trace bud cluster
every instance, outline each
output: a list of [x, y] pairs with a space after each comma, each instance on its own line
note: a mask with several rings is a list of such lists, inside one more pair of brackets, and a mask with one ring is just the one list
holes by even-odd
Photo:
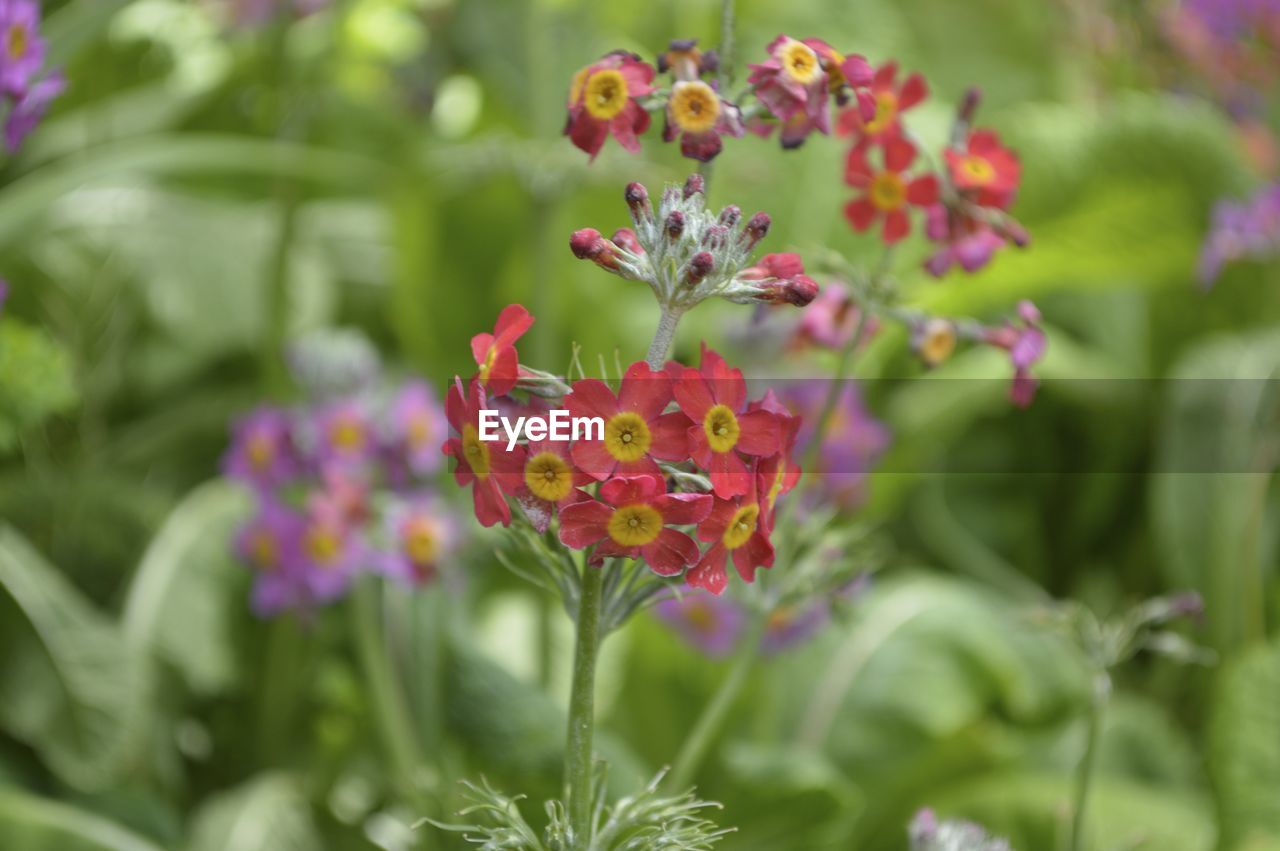
[[634, 228], [622, 228], [609, 240], [592, 228], [574, 232], [569, 244], [576, 257], [589, 260], [623, 278], [648, 283], [666, 312], [681, 314], [707, 298], [720, 297], [738, 303], [788, 303], [803, 307], [817, 295], [817, 284], [805, 275], [802, 263], [797, 255], [767, 255], [755, 266], [750, 258], [771, 227], [769, 214], [758, 212], [742, 223], [742, 210], [732, 204], [717, 212], [707, 209], [702, 175], [694, 174], [682, 185], [667, 185], [656, 208], [643, 184], [629, 183], [624, 193]]

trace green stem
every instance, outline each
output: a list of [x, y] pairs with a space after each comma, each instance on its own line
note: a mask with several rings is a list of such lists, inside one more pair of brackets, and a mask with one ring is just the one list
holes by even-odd
[[677, 793], [686, 789], [691, 785], [716, 736], [741, 692], [758, 657], [769, 616], [768, 611], [761, 611], [754, 617], [737, 649], [728, 672], [682, 745], [664, 782], [670, 790]]
[[721, 9], [721, 24], [720, 43], [718, 53], [719, 66], [717, 79], [722, 93], [726, 96], [733, 79], [733, 54], [734, 46], [735, 4], [734, 0], [722, 0]]
[[593, 795], [593, 752], [595, 677], [600, 638], [599, 622], [601, 609], [603, 568], [592, 567], [583, 562], [577, 620], [575, 655], [570, 699], [565, 764], [571, 846], [574, 851], [586, 851], [590, 848]]
[[1087, 811], [1088, 798], [1093, 779], [1104, 713], [1108, 702], [1110, 690], [1110, 677], [1103, 670], [1095, 676], [1087, 720], [1086, 746], [1078, 768], [1074, 793], [1070, 851], [1082, 851], [1085, 847]]
[[288, 740], [287, 724], [296, 707], [299, 674], [302, 669], [301, 656], [304, 647], [302, 627], [293, 613], [286, 612], [267, 625], [266, 655], [261, 675], [258, 733], [260, 759], [264, 765], [274, 765], [279, 758], [281, 746]]
[[359, 658], [367, 681], [370, 700], [389, 760], [406, 795], [414, 799], [421, 798], [415, 777], [422, 762], [413, 724], [403, 692], [398, 688], [380, 617], [377, 582], [370, 580], [358, 583], [352, 594], [351, 608]]
[[646, 362], [651, 370], [656, 371], [663, 369], [667, 356], [671, 349], [678, 324], [682, 315], [681, 311], [664, 307], [653, 339], [647, 353]]

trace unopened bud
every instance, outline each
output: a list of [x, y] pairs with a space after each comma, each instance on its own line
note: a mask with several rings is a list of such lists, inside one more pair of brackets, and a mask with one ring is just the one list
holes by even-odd
[[1031, 238], [1029, 233], [1021, 223], [1009, 217], [1005, 217], [996, 227], [997, 232], [1018, 247], [1023, 248], [1030, 244]]
[[972, 87], [967, 90], [959, 108], [957, 118], [958, 122], [964, 125], [971, 125], [972, 123], [981, 99], [981, 89], [977, 87]]
[[685, 218], [683, 213], [679, 211], [672, 211], [667, 217], [664, 224], [664, 228], [667, 234], [668, 238], [674, 242], [679, 240], [683, 235], [685, 227]]
[[629, 228], [620, 228], [612, 236], [612, 242], [635, 255], [643, 255], [645, 252], [633, 230]]
[[570, 241], [570, 247], [575, 256], [579, 259], [590, 259], [598, 242], [602, 238], [599, 231], [592, 228], [585, 228], [572, 233]]
[[712, 254], [704, 251], [696, 254], [691, 258], [687, 267], [685, 278], [686, 283], [690, 286], [695, 286], [703, 280], [712, 271], [714, 264]]
[[771, 225], [771, 218], [765, 212], [758, 212], [753, 215], [744, 228], [742, 234], [742, 241], [746, 244], [747, 251], [751, 249], [767, 235]]
[[687, 200], [696, 194], [703, 194], [705, 190], [705, 182], [702, 174], [694, 173], [689, 176], [684, 186], [683, 193], [683, 199]]
[[727, 244], [729, 235], [729, 229], [722, 225], [712, 225], [706, 229], [703, 236], [702, 243], [703, 247], [707, 248], [713, 251], [720, 250]]
[[722, 210], [719, 217], [719, 224], [729, 228], [736, 227], [741, 217], [741, 211], [739, 207], [735, 205], [729, 205]]
[[699, 68], [700, 72], [704, 74], [711, 74], [716, 72], [719, 68], [719, 59], [718, 52], [713, 49], [704, 52], [701, 57]]
[[782, 279], [776, 278], [768, 279], [756, 285], [761, 289], [755, 299], [761, 302], [772, 304], [789, 304], [800, 307], [808, 305], [818, 294], [819, 286], [815, 280], [803, 275]]
[[634, 222], [638, 224], [652, 219], [653, 213], [646, 188], [638, 182], [633, 182], [627, 185], [624, 196]]

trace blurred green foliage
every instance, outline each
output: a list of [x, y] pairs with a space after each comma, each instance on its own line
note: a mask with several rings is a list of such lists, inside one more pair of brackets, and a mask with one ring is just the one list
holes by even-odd
[[[652, 54], [674, 36], [716, 40], [719, 0], [604, 3], [552, 0], [350, 0], [290, 26], [224, 33], [200, 4], [178, 0], [65, 0], [46, 4], [47, 35], [72, 84], [42, 128], [2, 170], [0, 260], [12, 288], [0, 332], [0, 848], [29, 850], [460, 848], [411, 823], [457, 809], [457, 778], [480, 775], [537, 803], [560, 793], [564, 670], [539, 685], [527, 646], [544, 601], [500, 572], [478, 533], [462, 590], [441, 587], [386, 604], [388, 631], [432, 765], [407, 781], [391, 769], [341, 608], [298, 626], [254, 621], [246, 607], [248, 578], [228, 553], [229, 534], [246, 510], [244, 496], [215, 479], [230, 420], [261, 399], [288, 400], [279, 346], [295, 332], [337, 324], [362, 328], [395, 366], [442, 381], [469, 368], [468, 339], [513, 300], [539, 317], [524, 358], [562, 371], [576, 341], [587, 358], [638, 355], [655, 317], [647, 294], [573, 260], [565, 246], [572, 229], [624, 225], [623, 183], [681, 178], [689, 167], [651, 133], [637, 159], [610, 146], [592, 167], [558, 135], [570, 74], [609, 48]], [[1023, 158], [1025, 188], [1015, 210], [1035, 242], [974, 277], [926, 283], [910, 249], [896, 260], [911, 297], [934, 310], [993, 319], [1032, 297], [1047, 317], [1049, 384], [1031, 411], [1010, 411], [1002, 392], [970, 392], [968, 383], [881, 381], [867, 384], [868, 405], [895, 435], [887, 470], [945, 469], [947, 458], [979, 457], [1004, 474], [875, 476], [861, 516], [895, 544], [888, 571], [851, 620], [755, 671], [698, 780], [700, 795], [723, 802], [729, 849], [903, 849], [908, 818], [921, 805], [980, 821], [1024, 851], [1061, 848], [1089, 683], [1081, 651], [1030, 614], [1048, 596], [1077, 598], [1104, 615], [1156, 594], [1193, 587], [1208, 602], [1202, 640], [1220, 654], [1216, 668], [1190, 670], [1145, 657], [1122, 672], [1105, 731], [1090, 826], [1091, 848], [1251, 851], [1280, 848], [1280, 658], [1275, 633], [1280, 527], [1271, 473], [1167, 473], [1221, 457], [1275, 470], [1280, 301], [1275, 267], [1236, 266], [1206, 295], [1192, 281], [1211, 202], [1251, 184], [1230, 129], [1212, 108], [1147, 86], [1141, 54], [1107, 64], [1095, 58], [1063, 3], [740, 1], [735, 62], [740, 72], [780, 30], [924, 71], [935, 95], [919, 112], [919, 133], [941, 141], [953, 103], [970, 84], [983, 87], [982, 124], [997, 127]], [[643, 617], [608, 646], [601, 683], [602, 750], [617, 793], [633, 792], [672, 756], [724, 672]], [[840, 141], [816, 137], [794, 154], [754, 139], [732, 142], [715, 165], [711, 199], [773, 214], [768, 249], [833, 250], [867, 261], [874, 247], [843, 224]], [[901, 334], [886, 329], [856, 364], [860, 377], [895, 379], [919, 374]], [[701, 310], [682, 329], [677, 355], [692, 355], [701, 337], [723, 346], [745, 313]], [[959, 355], [935, 377], [1005, 377], [1007, 366], [988, 351]]]

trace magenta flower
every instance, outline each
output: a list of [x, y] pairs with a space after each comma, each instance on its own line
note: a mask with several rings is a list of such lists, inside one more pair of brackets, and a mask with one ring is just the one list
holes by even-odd
[[674, 82], [667, 105], [663, 139], [668, 142], [680, 139], [681, 153], [686, 157], [703, 162], [711, 161], [723, 149], [722, 136], [742, 137], [745, 132], [739, 108], [721, 98], [711, 84], [697, 79]]
[[777, 607], [769, 616], [761, 646], [762, 653], [769, 655], [780, 653], [812, 639], [830, 620], [830, 604], [823, 599], [806, 605]]
[[252, 593], [252, 607], [259, 616], [269, 616], [281, 610], [298, 606], [306, 600], [305, 590], [299, 570], [298, 549], [301, 543], [304, 520], [299, 514], [268, 496], [259, 502], [258, 513], [236, 533], [233, 548], [237, 556], [254, 571], [254, 583]]
[[421, 584], [435, 578], [442, 560], [448, 557], [457, 545], [458, 531], [455, 519], [442, 502], [429, 494], [418, 494], [396, 502], [387, 509], [385, 516], [387, 544], [378, 561], [384, 573], [411, 585]]
[[1041, 317], [1039, 310], [1029, 301], [1024, 300], [1017, 306], [1018, 315], [1023, 323], [1019, 326], [1007, 321], [1001, 327], [985, 329], [983, 340], [989, 344], [1008, 351], [1015, 372], [1011, 393], [1011, 401], [1019, 407], [1027, 407], [1033, 399], [1040, 382], [1030, 372], [1031, 367], [1042, 358], [1047, 346], [1047, 340], [1039, 324]]
[[[822, 287], [814, 299], [803, 312], [790, 345], [794, 348], [813, 346], [837, 350], [842, 349], [853, 336], [859, 319], [859, 311], [846, 285], [839, 282], [831, 282]], [[874, 331], [874, 319], [868, 318], [869, 334]]]
[[926, 235], [941, 246], [925, 261], [925, 269], [935, 277], [941, 277], [958, 264], [966, 273], [973, 273], [987, 265], [997, 251], [1005, 245], [1006, 240], [989, 225], [938, 203], [926, 211]]
[[718, 659], [730, 656], [743, 635], [746, 617], [740, 605], [729, 598], [693, 591], [680, 598], [671, 598], [660, 601], [654, 608], [655, 615], [685, 641], [709, 657]]
[[315, 423], [317, 456], [322, 468], [334, 467], [347, 470], [363, 468], [371, 458], [376, 448], [376, 438], [375, 427], [366, 404], [353, 399], [346, 399], [332, 403], [318, 414]]
[[371, 553], [358, 533], [335, 503], [315, 499], [307, 512], [297, 554], [297, 568], [301, 573], [309, 602], [327, 602], [342, 596], [361, 567], [371, 560]]
[[37, 127], [43, 118], [50, 102], [66, 89], [66, 79], [58, 72], [33, 84], [20, 96], [14, 102], [4, 124], [5, 145], [11, 153], [17, 151], [30, 133]]
[[39, 72], [45, 57], [45, 42], [39, 35], [40, 12], [38, 3], [33, 0], [0, 0], [0, 90], [15, 98], [23, 97], [34, 76]]
[[291, 416], [283, 410], [263, 407], [256, 410], [241, 419], [234, 425], [232, 443], [222, 461], [223, 473], [229, 477], [249, 484], [260, 490], [266, 490], [286, 484], [298, 476], [301, 470], [301, 462], [294, 442]]
[[442, 408], [427, 383], [420, 380], [406, 382], [391, 404], [389, 444], [395, 458], [402, 461], [414, 475], [429, 475], [439, 470], [444, 460], [439, 448], [447, 437], [448, 425]]
[[568, 115], [564, 132], [578, 148], [589, 154], [593, 161], [611, 134], [627, 152], [636, 153], [641, 149], [638, 138], [650, 125], [650, 116], [638, 99], [649, 96], [653, 90], [654, 68], [635, 55], [624, 51], [615, 51], [579, 71], [573, 78], [567, 103]]
[[829, 91], [830, 78], [819, 53], [810, 44], [780, 34], [768, 47], [770, 59], [763, 63], [750, 65], [751, 72], [748, 79], [758, 99], [783, 126], [783, 146], [793, 147], [801, 143], [808, 132], [815, 129], [825, 134], [830, 132]]

